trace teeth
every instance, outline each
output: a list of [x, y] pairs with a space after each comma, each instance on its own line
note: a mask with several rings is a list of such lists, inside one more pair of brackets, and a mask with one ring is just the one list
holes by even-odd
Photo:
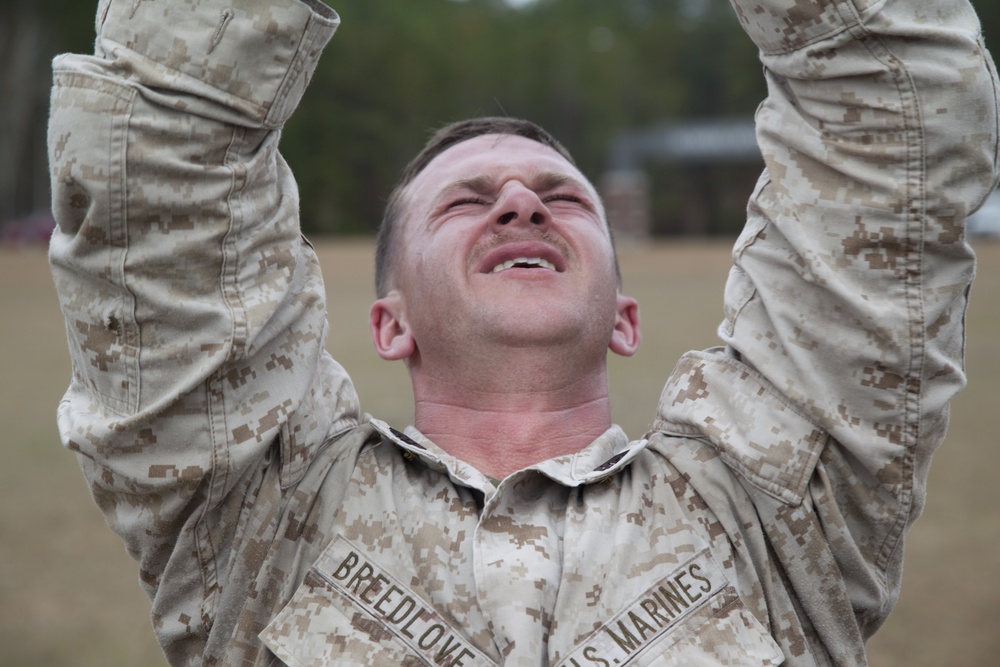
[[555, 266], [550, 262], [541, 258], [533, 257], [521, 257], [506, 261], [497, 265], [492, 269], [492, 273], [496, 273], [513, 267], [516, 265], [523, 265], [536, 266], [555, 271]]

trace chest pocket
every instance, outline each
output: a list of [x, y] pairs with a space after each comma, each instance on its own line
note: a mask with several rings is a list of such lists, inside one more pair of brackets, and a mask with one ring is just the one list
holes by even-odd
[[784, 663], [784, 657], [780, 649], [757, 619], [745, 608], [733, 589], [727, 588], [674, 633], [668, 634], [653, 645], [633, 663], [637, 667], [683, 667], [724, 665], [728, 667], [775, 666]]
[[425, 601], [348, 541], [338, 538], [324, 556], [309, 572], [291, 600], [261, 633], [260, 638], [269, 649], [285, 663], [294, 667], [395, 665], [449, 667], [487, 667], [496, 665]]
[[706, 550], [692, 558], [631, 602], [626, 608], [604, 624], [583, 643], [558, 662], [559, 667], [669, 667], [714, 666], [739, 667], [779, 665], [785, 660], [781, 650], [764, 627], [745, 607], [734, 589]]

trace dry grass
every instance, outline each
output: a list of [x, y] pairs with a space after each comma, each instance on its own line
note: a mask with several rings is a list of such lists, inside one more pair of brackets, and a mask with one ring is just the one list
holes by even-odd
[[[0, 376], [0, 414], [8, 434], [0, 457], [0, 665], [55, 666], [164, 665], [149, 628], [148, 604], [137, 586], [135, 566], [101, 520], [70, 455], [58, 446], [53, 412], [70, 374], [62, 327], [42, 250], [0, 251], [0, 346], [3, 370]], [[956, 401], [949, 439], [931, 471], [929, 506], [909, 538], [903, 594], [898, 609], [869, 648], [874, 667], [949, 665], [955, 667], [995, 664], [1000, 644], [993, 613], [1000, 605], [1000, 486], [992, 477], [1000, 462], [1000, 449], [992, 444], [992, 412], [1000, 407], [1000, 245], [980, 246], [981, 266], [969, 320], [970, 387]], [[713, 346], [728, 258], [725, 244], [682, 244], [623, 248], [626, 289], [642, 303], [644, 344], [634, 361], [612, 361], [612, 386], [616, 419], [634, 436], [642, 433], [651, 419], [659, 390], [675, 359], [686, 349]], [[354, 241], [337, 247], [321, 244], [331, 301], [340, 305], [330, 318], [336, 335], [329, 347], [357, 378], [364, 408], [394, 423], [406, 423], [411, 409], [406, 376], [401, 367], [377, 361], [367, 337], [367, 308], [370, 301], [370, 244]]]

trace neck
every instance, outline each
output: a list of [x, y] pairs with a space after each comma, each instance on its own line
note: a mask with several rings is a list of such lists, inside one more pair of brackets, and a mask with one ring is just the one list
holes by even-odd
[[610, 402], [608, 397], [606, 365], [603, 359], [588, 372], [572, 372], [561, 359], [540, 359], [526, 350], [506, 355], [501, 363], [494, 365], [478, 359], [474, 372], [454, 373], [462, 365], [454, 360], [442, 367], [448, 370], [442, 374], [431, 373], [421, 362], [411, 367], [415, 401], [415, 426], [442, 449], [474, 466], [488, 476], [499, 478], [544, 460], [581, 451], [611, 425]]

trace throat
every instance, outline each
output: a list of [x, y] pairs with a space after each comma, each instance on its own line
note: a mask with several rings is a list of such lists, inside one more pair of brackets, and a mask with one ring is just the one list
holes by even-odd
[[415, 425], [423, 434], [449, 454], [472, 465], [489, 478], [501, 479], [516, 471], [552, 458], [577, 453], [589, 445], [610, 427], [610, 406], [606, 397], [553, 410], [539, 410], [537, 403], [530, 406], [515, 402], [506, 404], [503, 409], [448, 405], [418, 400], [415, 404]]
[[611, 415], [605, 354], [582, 353], [571, 344], [567, 346], [485, 346], [476, 354], [454, 355], [455, 346], [438, 346], [441, 353], [428, 358], [425, 350], [410, 367], [415, 409], [414, 424], [418, 430], [451, 455], [472, 465], [487, 475], [501, 479], [511, 473], [548, 459], [578, 452], [611, 427]]

